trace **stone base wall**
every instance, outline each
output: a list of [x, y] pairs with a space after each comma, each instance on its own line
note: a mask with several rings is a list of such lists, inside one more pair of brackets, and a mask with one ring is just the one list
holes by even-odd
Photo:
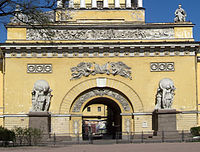
[[[73, 128], [72, 126], [70, 130], [70, 117], [51, 117], [51, 134], [56, 133], [57, 135], [61, 134], [60, 135], [66, 134], [67, 135], [74, 132]], [[176, 115], [177, 125], [177, 130], [190, 130], [190, 128], [198, 125], [198, 119], [197, 114], [178, 114]], [[138, 116], [134, 116], [134, 120], [133, 124], [132, 124], [135, 132], [139, 132], [144, 131], [152, 132], [152, 115], [136, 115]], [[4, 118], [5, 122], [4, 123], [6, 128], [11, 129], [15, 128], [16, 127], [21, 127], [25, 128], [29, 127], [29, 117], [6, 117]], [[3, 123], [3, 118], [0, 118], [0, 123], [4, 124]]]
[[29, 125], [29, 117], [5, 117], [5, 126], [3, 126], [9, 129], [15, 129], [13, 128], [18, 127], [27, 128]]
[[68, 134], [70, 132], [69, 128], [70, 124], [69, 119], [71, 118], [67, 117], [51, 117], [51, 133], [54, 133], [58, 135], [61, 134]]
[[135, 128], [135, 132], [147, 131], [151, 132], [152, 130], [152, 115], [137, 115], [139, 116], [134, 116]]
[[197, 125], [198, 121], [197, 114], [177, 114], [176, 119], [177, 117], [177, 130], [190, 130], [191, 127], [194, 127], [198, 125], [198, 123]]

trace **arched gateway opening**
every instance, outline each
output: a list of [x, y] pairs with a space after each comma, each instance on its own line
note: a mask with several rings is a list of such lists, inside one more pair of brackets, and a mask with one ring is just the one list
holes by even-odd
[[[63, 124], [63, 130], [67, 130], [71, 135], [75, 137], [78, 135], [82, 136], [84, 131], [83, 129], [84, 121], [94, 119], [99, 120], [103, 119], [102, 115], [98, 111], [98, 107], [102, 107], [101, 112], [106, 108], [108, 108], [105, 116], [107, 120], [107, 124], [110, 135], [111, 134], [110, 138], [114, 133], [112, 133], [116, 131], [110, 131], [113, 128], [109, 126], [113, 121], [112, 125], [114, 126], [121, 125], [118, 127], [114, 127], [123, 133], [122, 138], [126, 135], [130, 133], [140, 129], [140, 125], [141, 121], [140, 119], [134, 119], [133, 113], [143, 113], [143, 105], [141, 100], [135, 90], [128, 85], [118, 80], [109, 78], [95, 78], [93, 79], [89, 79], [81, 82], [76, 85], [68, 91], [61, 102], [59, 110], [59, 114], [64, 115], [69, 115], [70, 116], [69, 120], [66, 120], [66, 124], [67, 125]], [[92, 112], [98, 115], [96, 116], [91, 116], [92, 111], [87, 113], [87, 109], [91, 111], [94, 106], [97, 112]], [[104, 80], [104, 87], [98, 84], [99, 79]]]
[[[93, 138], [96, 139], [115, 139], [117, 134], [122, 132], [122, 121], [121, 110], [117, 103], [113, 100], [106, 97], [98, 97], [91, 100], [87, 103], [83, 109], [82, 133], [83, 139], [88, 139], [91, 134]], [[118, 137], [116, 138], [120, 138], [122, 137]]]
[[83, 139], [88, 139], [92, 136], [93, 139], [110, 139], [121, 138], [122, 132], [129, 132], [133, 131], [134, 126], [133, 121], [134, 123], [131, 113], [133, 113], [133, 108], [128, 98], [124, 94], [117, 90], [112, 88], [106, 87], [101, 88], [97, 87], [86, 90], [78, 95], [74, 101], [71, 107], [71, 112], [74, 116], [78, 115], [80, 117], [73, 117], [71, 122], [76, 124], [72, 124], [72, 128], [76, 134], [78, 130], [82, 135]]

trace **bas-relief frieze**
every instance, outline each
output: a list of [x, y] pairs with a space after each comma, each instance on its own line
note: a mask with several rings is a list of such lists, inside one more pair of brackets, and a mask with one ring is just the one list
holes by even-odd
[[79, 97], [76, 101], [72, 111], [75, 112], [80, 112], [82, 105], [88, 100], [93, 97], [98, 96], [102, 97], [107, 96], [109, 96], [115, 99], [120, 102], [120, 103], [125, 111], [129, 111], [130, 110], [130, 106], [126, 98], [117, 92], [111, 89], [107, 88], [96, 88], [92, 90], [86, 93], [85, 93]]
[[[71, 30], [57, 29], [53, 29], [48, 32], [44, 29], [27, 29], [27, 40], [125, 40], [125, 39], [129, 40], [148, 39], [170, 39], [174, 38], [174, 32], [173, 28], [169, 28], [165, 29], [102, 29], [104, 30], [98, 29], [93, 29]], [[52, 36], [50, 37], [49, 38], [48, 34], [46, 34], [50, 32]]]
[[80, 79], [82, 77], [87, 77], [91, 75], [101, 74], [114, 75], [112, 76], [119, 75], [126, 78], [132, 79], [131, 72], [131, 68], [127, 66], [127, 65], [122, 62], [108, 62], [103, 65], [100, 65], [94, 62], [95, 63], [87, 62], [80, 62], [76, 67], [72, 67], [71, 69], [72, 75], [71, 73], [72, 77], [71, 80], [78, 79]]

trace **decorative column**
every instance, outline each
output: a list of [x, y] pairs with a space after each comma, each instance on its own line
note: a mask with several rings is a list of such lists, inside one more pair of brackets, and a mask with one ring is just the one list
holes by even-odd
[[61, 0], [57, 0], [57, 8], [62, 8], [63, 6], [63, 1]]
[[104, 0], [103, 3], [103, 8], [108, 8], [108, 0]]
[[85, 4], [85, 0], [80, 0], [80, 8], [86, 8]]
[[131, 0], [126, 0], [126, 8], [131, 8]]
[[92, 0], [92, 8], [97, 8], [97, 1], [96, 0]]
[[74, 0], [69, 0], [69, 8], [74, 8]]
[[120, 0], [115, 0], [115, 8], [120, 8]]
[[143, 0], [138, 0], [138, 8], [143, 8]]

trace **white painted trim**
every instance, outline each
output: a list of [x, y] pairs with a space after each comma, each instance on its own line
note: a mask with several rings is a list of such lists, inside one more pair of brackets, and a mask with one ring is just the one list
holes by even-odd
[[10, 115], [2, 115], [0, 116], [7, 117], [28, 117], [28, 115], [26, 114], [15, 114], [17, 115], [12, 114]]
[[[90, 46], [90, 44], [86, 45], [82, 46], [84, 45], [78, 45], [62, 44], [56, 45], [46, 44], [36, 44], [34, 45], [32, 44], [28, 46], [20, 45], [10, 44], [7, 44], [0, 46], [3, 47], [7, 50], [10, 50], [12, 48], [16, 48], [20, 47], [21, 49], [23, 48], [28, 49], [26, 48], [32, 49], [30, 48], [35, 48], [39, 47], [44, 48], [56, 48], [60, 47], [65, 48], [69, 48], [67, 49], [71, 48], [71, 49], [79, 47], [88, 48], [92, 46], [93, 47], [98, 48], [103, 46], [101, 45], [95, 45], [91, 44]], [[116, 44], [106, 45], [106, 43], [103, 47], [103, 48], [106, 47], [116, 48], [121, 47], [135, 48], [142, 47], [142, 48], [149, 47], [152, 49], [156, 48], [157, 47], [170, 47], [170, 49], [174, 49], [176, 47], [181, 47], [183, 48], [188, 47], [195, 48], [193, 47], [197, 47], [200, 45], [198, 44], [193, 45], [189, 43], [187, 44], [183, 44], [177, 45], [179, 44], [174, 44], [168, 43], [170, 44], [143, 44], [139, 45], [141, 44], [135, 45], [137, 44], [133, 45], [129, 44], [130, 45], [114, 45]], [[56, 44], [56, 40], [55, 43]]]
[[96, 0], [92, 0], [92, 8], [97, 8], [97, 1]]
[[120, 113], [121, 116], [132, 116], [132, 113]]
[[131, 0], [126, 0], [126, 8], [131, 8]]
[[134, 116], [143, 115], [152, 115], [152, 113], [150, 112], [146, 112], [148, 113], [120, 113], [121, 116], [133, 116], [136, 115]]
[[143, 7], [143, 0], [138, 0], [138, 7], [141, 8]]
[[53, 114], [52, 113], [51, 117], [71, 117], [71, 114], [65, 114], [67, 115], [61, 114], [59, 115]]
[[86, 0], [80, 0], [80, 8], [86, 8], [85, 1]]
[[103, 0], [103, 8], [108, 8], [109, 7], [108, 4], [108, 0]]
[[69, 115], [72, 117], [82, 117], [84, 115], [80, 114], [78, 115]]
[[120, 8], [120, 0], [114, 0], [115, 8]]
[[200, 112], [200, 111], [182, 111], [181, 114], [196, 114]]
[[[51, 117], [72, 117], [70, 116], [75, 117], [79, 117], [83, 115], [78, 115], [64, 114], [51, 114]], [[9, 117], [29, 117], [29, 115], [27, 114], [21, 114], [17, 115], [16, 113], [16, 115], [12, 114], [13, 115], [0, 115], [0, 118]]]

